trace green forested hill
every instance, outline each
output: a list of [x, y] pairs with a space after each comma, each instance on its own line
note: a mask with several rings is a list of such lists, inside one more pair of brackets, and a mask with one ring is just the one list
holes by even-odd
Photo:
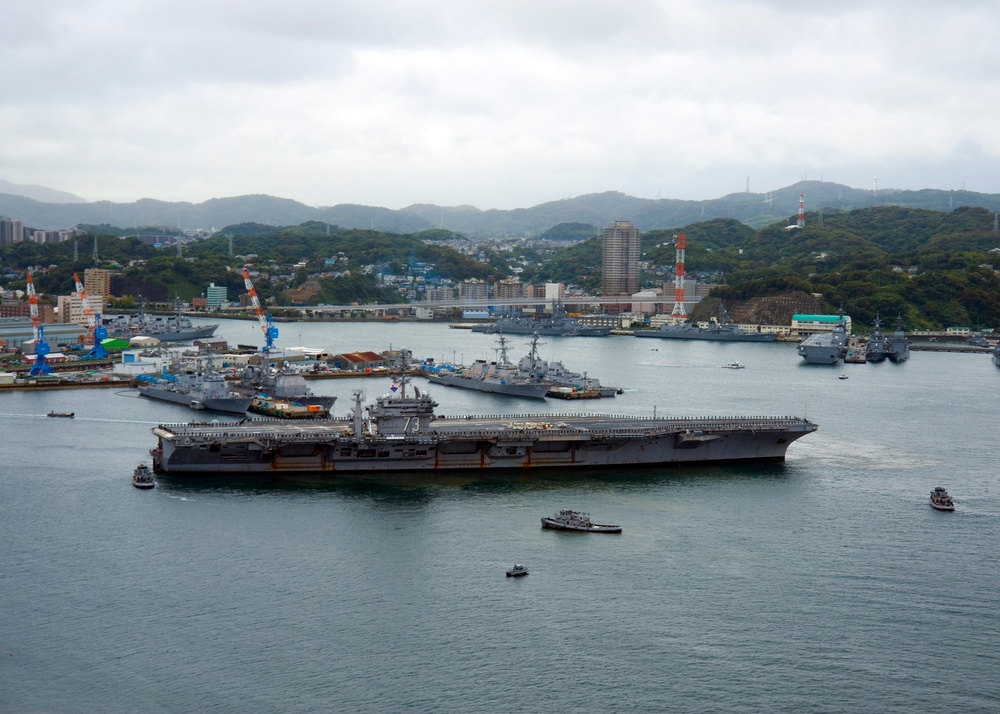
[[[661, 287], [672, 279], [676, 233], [687, 235], [687, 274], [705, 273], [723, 282], [717, 296], [737, 301], [795, 291], [816, 295], [824, 309], [834, 312], [842, 306], [859, 325], [870, 324], [878, 313], [885, 319], [903, 314], [909, 328], [951, 326], [1000, 327], [1000, 284], [992, 264], [1000, 265], [1000, 234], [994, 230], [995, 214], [981, 207], [941, 211], [893, 206], [876, 206], [854, 211], [807, 212], [804, 228], [787, 229], [786, 221], [756, 230], [735, 219], [719, 218], [692, 223], [677, 229], [648, 231], [641, 237], [646, 286]], [[464, 280], [474, 278], [490, 282], [510, 275], [517, 264], [524, 282], [559, 281], [597, 293], [601, 282], [601, 242], [596, 236], [565, 248], [558, 245], [558, 239], [575, 240], [594, 232], [594, 224], [573, 222], [554, 231], [544, 254], [532, 242], [506, 243], [504, 249], [479, 246], [472, 257], [447, 245], [474, 247], [475, 242], [439, 228], [406, 235], [350, 228], [315, 221], [279, 228], [257, 223], [234, 224], [212, 237], [185, 245], [182, 254], [152, 247], [134, 239], [100, 234], [96, 240], [102, 266], [119, 265], [111, 287], [116, 295], [143, 295], [153, 300], [168, 300], [176, 294], [186, 300], [202, 293], [209, 282], [227, 286], [232, 297], [244, 290], [240, 267], [250, 261], [262, 275], [255, 283], [260, 294], [282, 302], [291, 290], [308, 303], [355, 301], [403, 301], [399, 291], [378, 286], [373, 273]], [[79, 240], [79, 257], [74, 263], [71, 243], [39, 244], [28, 241], [0, 249], [0, 259], [8, 275], [6, 286], [21, 287], [24, 267], [35, 266], [38, 291], [64, 295], [73, 290], [72, 274], [92, 265], [92, 236]]]

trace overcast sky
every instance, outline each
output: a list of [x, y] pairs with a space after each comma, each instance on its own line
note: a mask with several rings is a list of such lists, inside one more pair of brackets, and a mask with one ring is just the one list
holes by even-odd
[[871, 188], [934, 188], [1000, 193], [1000, 3], [995, 0], [909, 0], [794, 2], [783, 0], [508, 0], [504, 1], [358, 0], [4, 0], [0, 4], [0, 179], [73, 191], [89, 200], [132, 201], [143, 197], [198, 202], [215, 197], [264, 192], [314, 205], [357, 203], [397, 208], [419, 202], [507, 209], [612, 189], [643, 198], [707, 199], [745, 190], [764, 192], [807, 178]]

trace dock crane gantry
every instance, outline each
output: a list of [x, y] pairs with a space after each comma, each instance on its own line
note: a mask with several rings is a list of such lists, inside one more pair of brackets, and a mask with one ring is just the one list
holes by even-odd
[[44, 339], [44, 332], [39, 315], [36, 295], [30, 270], [26, 270], [26, 280], [30, 314], [33, 330], [35, 357], [35, 363], [29, 371], [29, 376], [39, 376], [51, 374], [51, 369], [46, 363], [45, 357], [51, 349]]
[[275, 326], [271, 314], [265, 314], [251, 280], [250, 275], [245, 266], [242, 271], [247, 292], [250, 297], [251, 301], [265, 338], [265, 344], [260, 351], [266, 354], [270, 352], [274, 346], [274, 341], [278, 336], [278, 330]]
[[81, 359], [102, 359], [107, 358], [108, 354], [101, 343], [107, 336], [107, 330], [103, 326], [99, 315], [95, 314], [90, 306], [84, 286], [75, 272], [73, 275], [78, 295], [82, 302], [84, 314], [87, 319], [87, 325], [93, 344], [91, 350]]

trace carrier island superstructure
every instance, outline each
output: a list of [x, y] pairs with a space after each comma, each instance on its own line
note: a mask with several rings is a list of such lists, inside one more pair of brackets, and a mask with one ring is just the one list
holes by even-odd
[[360, 392], [355, 392], [353, 409], [348, 418], [293, 423], [267, 420], [245, 420], [230, 423], [159, 425], [151, 431], [160, 440], [152, 452], [154, 469], [161, 474], [385, 474], [404, 472], [471, 471], [475, 470], [610, 467], [741, 461], [782, 461], [791, 442], [818, 429], [816, 424], [799, 417], [756, 417], [654, 418], [589, 415], [438, 416], [433, 412], [438, 403], [402, 378], [395, 383], [396, 391], [377, 398], [375, 403], [363, 408]]

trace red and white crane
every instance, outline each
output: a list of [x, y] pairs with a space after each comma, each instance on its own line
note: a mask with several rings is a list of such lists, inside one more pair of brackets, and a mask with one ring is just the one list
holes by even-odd
[[37, 298], [30, 270], [26, 270], [26, 278], [29, 309], [33, 330], [34, 346], [36, 361], [29, 371], [29, 376], [37, 376], [51, 374], [51, 369], [46, 363], [46, 357], [50, 349], [44, 338], [44, 331], [42, 327], [38, 309]]
[[249, 272], [245, 266], [242, 271], [247, 292], [250, 298], [265, 338], [265, 345], [261, 351], [268, 352], [274, 347], [274, 341], [278, 336], [278, 330], [274, 325], [272, 316], [265, 313], [261, 305], [255, 289], [252, 283]]
[[107, 357], [107, 353], [101, 344], [102, 340], [107, 337], [107, 332], [100, 321], [100, 316], [95, 314], [91, 307], [83, 284], [75, 272], [73, 275], [78, 295], [82, 303], [84, 314], [87, 319], [87, 325], [90, 335], [92, 343], [92, 347], [89, 353], [83, 359], [102, 359]]
[[92, 339], [93, 339], [96, 322], [95, 316], [88, 300], [84, 285], [80, 280], [77, 273], [74, 273], [73, 276], [75, 283], [77, 293], [82, 303], [82, 308], [87, 321], [87, 326]]

